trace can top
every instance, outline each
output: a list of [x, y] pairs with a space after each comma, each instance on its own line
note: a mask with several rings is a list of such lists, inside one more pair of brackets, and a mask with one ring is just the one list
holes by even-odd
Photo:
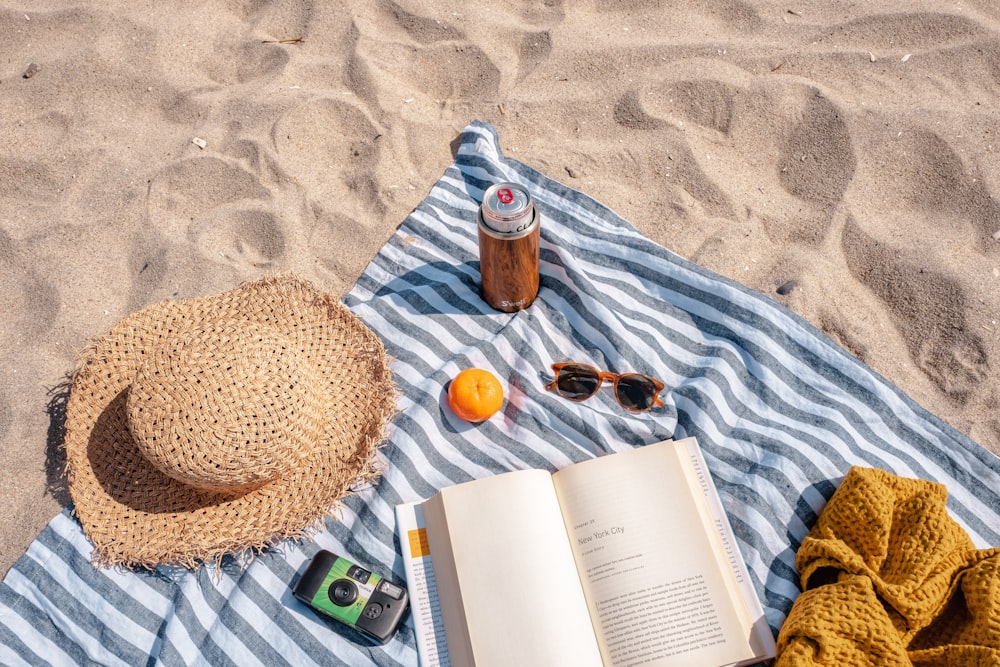
[[530, 216], [533, 208], [533, 203], [529, 193], [520, 185], [508, 182], [496, 183], [485, 191], [482, 207], [483, 216], [486, 220], [500, 224], [501, 228]]

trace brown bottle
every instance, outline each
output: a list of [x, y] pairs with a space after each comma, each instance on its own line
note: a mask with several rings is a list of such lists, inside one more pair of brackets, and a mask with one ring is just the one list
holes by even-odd
[[496, 184], [487, 189], [477, 217], [483, 299], [492, 307], [503, 312], [512, 312], [529, 307], [537, 296], [539, 282], [540, 217], [527, 190], [520, 185], [505, 182]]

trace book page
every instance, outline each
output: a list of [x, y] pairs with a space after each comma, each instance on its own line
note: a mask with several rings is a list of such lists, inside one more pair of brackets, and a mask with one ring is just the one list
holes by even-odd
[[433, 565], [422, 507], [417, 503], [396, 505], [397, 524], [411, 610], [409, 618], [413, 624], [420, 667], [450, 667], [450, 664]]
[[710, 667], [737, 663], [754, 657], [747, 614], [739, 611], [742, 599], [734, 600], [730, 590], [736, 588], [732, 569], [721, 564], [715, 525], [706, 525], [697, 494], [702, 490], [691, 491], [681, 458], [687, 452], [671, 440], [569, 466], [553, 476], [605, 664], [620, 667]]
[[554, 665], [601, 666], [600, 653], [549, 472], [542, 470], [523, 470], [449, 487], [423, 504], [428, 536], [452, 665], [549, 666]]
[[732, 594], [743, 598], [745, 604], [743, 610], [754, 631], [751, 640], [758, 658], [772, 658], [776, 652], [775, 640], [756, 592], [750, 579], [748, 568], [740, 552], [731, 525], [723, 507], [718, 493], [712, 481], [701, 449], [694, 438], [687, 438], [676, 443], [678, 447], [683, 447], [686, 453], [682, 460], [687, 463], [686, 470], [690, 486], [701, 490], [706, 523], [710, 522], [716, 526], [720, 545], [719, 557], [723, 560], [723, 566], [732, 568], [734, 576], [730, 583], [738, 587]]

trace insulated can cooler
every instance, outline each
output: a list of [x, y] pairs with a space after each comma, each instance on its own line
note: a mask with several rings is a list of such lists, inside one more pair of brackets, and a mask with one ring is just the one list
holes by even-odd
[[529, 193], [524, 187], [514, 183], [502, 182], [487, 188], [477, 216], [482, 288], [482, 296], [491, 307], [504, 312], [513, 312], [529, 307], [537, 296], [539, 283], [540, 216]]

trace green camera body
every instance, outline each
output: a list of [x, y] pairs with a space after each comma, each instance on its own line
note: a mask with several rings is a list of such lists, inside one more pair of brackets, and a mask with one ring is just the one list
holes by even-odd
[[408, 606], [408, 595], [406, 589], [344, 558], [322, 549], [312, 560], [293, 590], [294, 596], [317, 610], [382, 643], [387, 642], [399, 625]]

